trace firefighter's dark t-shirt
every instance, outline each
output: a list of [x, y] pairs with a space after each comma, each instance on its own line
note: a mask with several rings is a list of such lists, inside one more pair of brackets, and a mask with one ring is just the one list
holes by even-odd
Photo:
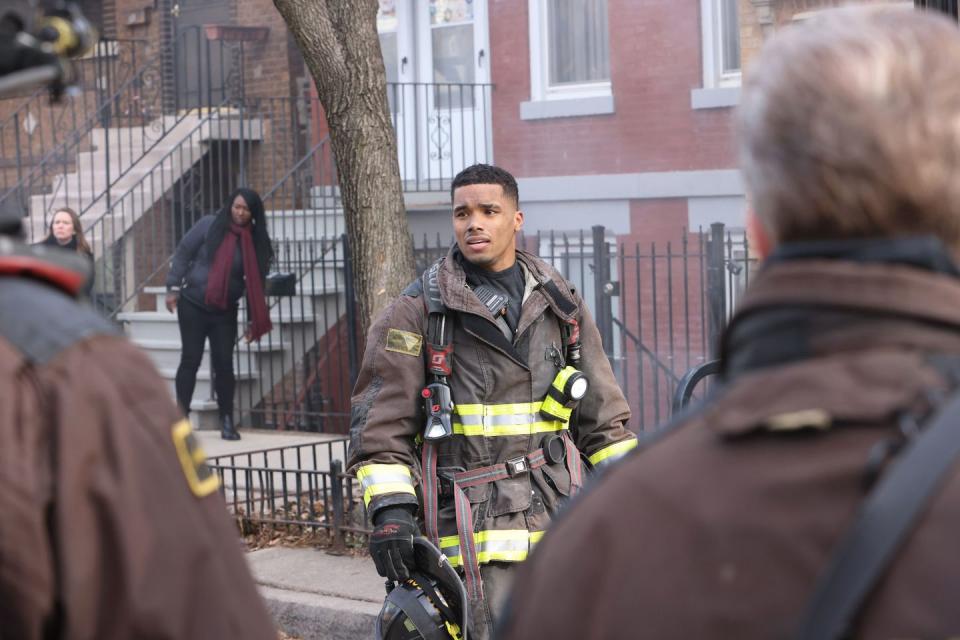
[[495, 289], [506, 296], [509, 300], [506, 310], [505, 318], [511, 330], [515, 332], [517, 327], [521, 311], [525, 282], [523, 272], [518, 262], [514, 262], [512, 266], [504, 270], [497, 272], [490, 271], [474, 265], [461, 256], [460, 263], [464, 269], [467, 283], [472, 289], [484, 284]]

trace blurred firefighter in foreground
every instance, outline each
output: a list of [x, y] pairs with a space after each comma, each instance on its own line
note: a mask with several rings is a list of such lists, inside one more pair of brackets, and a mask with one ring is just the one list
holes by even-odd
[[[103, 639], [276, 638], [274, 629], [243, 558], [237, 531], [228, 516], [214, 475], [187, 423], [177, 411], [152, 363], [109, 322], [75, 299], [92, 275], [90, 261], [74, 252], [23, 244], [22, 211], [10, 196], [0, 206], [0, 562], [0, 637], [26, 640], [92, 638]], [[30, 70], [65, 64], [70, 51], [36, 49], [11, 39], [24, 26], [12, 9], [0, 19], [0, 86], [19, 88], [34, 82], [48, 82], [56, 96], [62, 89], [62, 76], [56, 72], [32, 74]]]
[[852, 9], [833, 11], [775, 34], [748, 72], [738, 115], [742, 167], [755, 212], [747, 222], [764, 263], [723, 337], [720, 381], [709, 398], [635, 450], [561, 517], [518, 574], [509, 602], [505, 638], [708, 638], [945, 637], [960, 634], [960, 553], [960, 469], [953, 465], [960, 442], [960, 281], [956, 260], [960, 252], [960, 36], [955, 23], [920, 11]]

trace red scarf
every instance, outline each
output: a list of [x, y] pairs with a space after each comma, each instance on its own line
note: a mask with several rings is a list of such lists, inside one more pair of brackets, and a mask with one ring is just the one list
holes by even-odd
[[246, 285], [248, 313], [251, 319], [250, 332], [250, 340], [257, 340], [272, 329], [271, 323], [264, 293], [251, 231], [250, 225], [240, 226], [231, 224], [215, 254], [210, 268], [204, 302], [214, 308], [226, 310], [228, 303], [228, 290], [231, 270], [238, 236], [240, 240], [243, 271]]

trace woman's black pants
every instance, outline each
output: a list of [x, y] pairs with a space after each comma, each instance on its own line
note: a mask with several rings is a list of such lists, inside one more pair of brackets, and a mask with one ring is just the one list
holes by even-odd
[[182, 345], [181, 360], [177, 371], [175, 384], [177, 401], [184, 415], [188, 414], [204, 349], [204, 343], [209, 339], [210, 355], [220, 416], [232, 415], [235, 380], [233, 368], [233, 352], [237, 337], [237, 308], [217, 313], [207, 311], [181, 296], [178, 306], [178, 320]]

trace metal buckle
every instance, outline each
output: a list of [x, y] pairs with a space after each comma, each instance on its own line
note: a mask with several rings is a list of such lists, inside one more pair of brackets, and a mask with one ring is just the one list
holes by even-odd
[[509, 476], [512, 477], [528, 472], [530, 468], [526, 456], [522, 456], [513, 459], [507, 460], [505, 464]]

